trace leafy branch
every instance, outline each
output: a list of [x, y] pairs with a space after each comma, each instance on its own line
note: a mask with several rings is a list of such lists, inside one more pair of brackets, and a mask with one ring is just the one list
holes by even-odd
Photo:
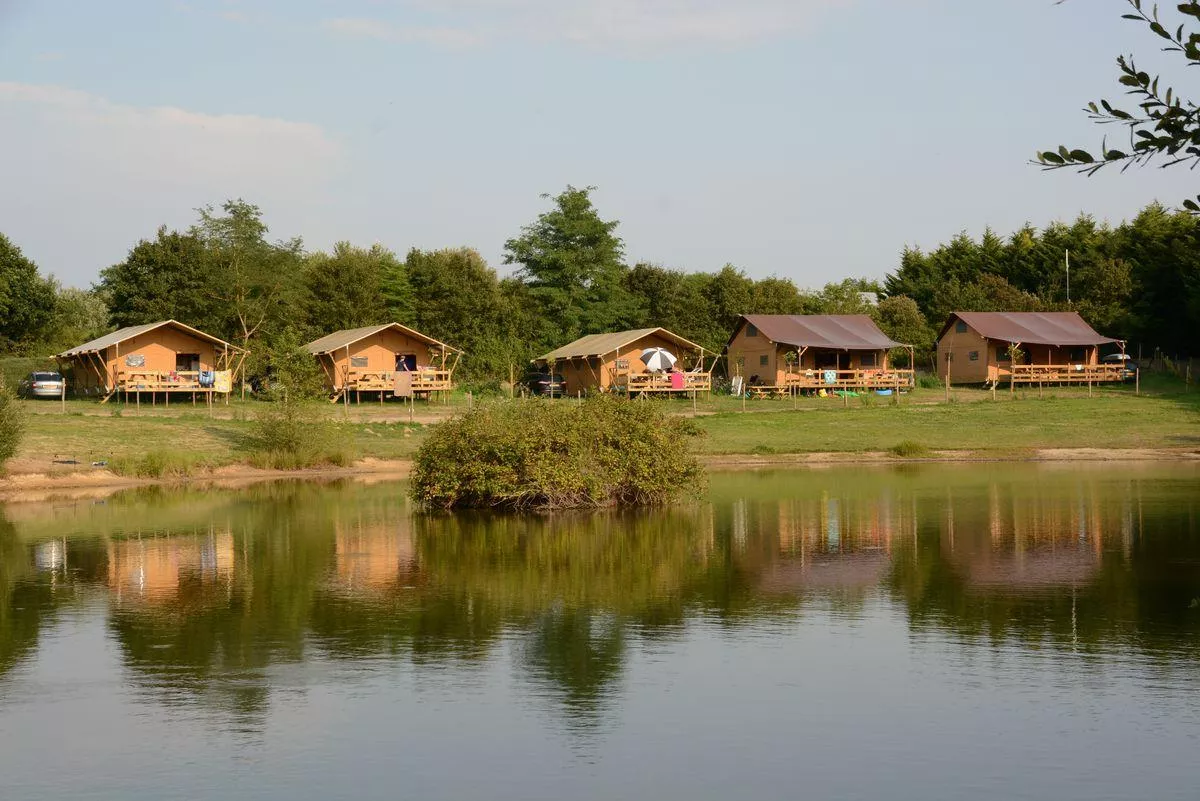
[[[1036, 163], [1049, 170], [1075, 168], [1089, 176], [1112, 164], [1120, 164], [1122, 172], [1134, 165], [1141, 167], [1157, 162], [1161, 169], [1187, 163], [1192, 170], [1200, 164], [1200, 109], [1195, 102], [1180, 97], [1173, 87], [1160, 87], [1161, 75], [1152, 75], [1139, 69], [1133, 55], [1117, 57], [1120, 84], [1128, 88], [1125, 93], [1136, 98], [1136, 105], [1122, 108], [1106, 100], [1089, 103], [1085, 110], [1091, 120], [1099, 124], [1118, 124], [1128, 128], [1129, 144], [1125, 149], [1109, 148], [1107, 138], [1103, 138], [1098, 157], [1088, 150], [1060, 145], [1057, 149], [1037, 153]], [[1162, 47], [1163, 52], [1177, 53], [1191, 66], [1200, 66], [1200, 32], [1186, 32], [1187, 23], [1181, 23], [1173, 31], [1163, 24], [1156, 4], [1148, 13], [1143, 9], [1142, 0], [1127, 0], [1134, 12], [1121, 15], [1126, 19], [1144, 24], [1156, 35], [1168, 43]], [[1200, 0], [1191, 0], [1177, 4], [1178, 12], [1200, 23]], [[1184, 209], [1200, 215], [1200, 195], [1183, 201]]]

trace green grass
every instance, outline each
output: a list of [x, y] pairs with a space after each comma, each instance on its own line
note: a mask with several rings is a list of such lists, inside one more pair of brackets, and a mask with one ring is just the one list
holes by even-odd
[[[1200, 391], [1183, 392], [1183, 382], [1161, 376], [1146, 376], [1141, 397], [1135, 397], [1131, 386], [1097, 388], [1089, 399], [1086, 388], [1045, 389], [1041, 399], [1037, 389], [992, 393], [976, 388], [954, 388], [954, 403], [946, 403], [943, 389], [918, 389], [901, 397], [898, 406], [889, 398], [792, 398], [746, 401], [726, 396], [698, 399], [696, 425], [703, 433], [692, 446], [701, 455], [782, 454], [813, 452], [896, 452], [911, 443], [929, 450], [969, 450], [998, 456], [1038, 448], [1200, 448]], [[171, 476], [231, 463], [285, 464], [286, 460], [253, 459], [247, 442], [260, 401], [235, 401], [210, 413], [204, 408], [175, 402], [169, 407], [99, 405], [94, 399], [67, 402], [65, 414], [59, 402], [22, 401], [28, 428], [16, 457], [23, 470], [36, 461], [53, 470], [52, 461], [107, 462], [132, 475], [158, 472]], [[427, 426], [409, 424], [407, 408], [397, 403], [343, 406], [317, 401], [311, 409], [334, 420], [349, 420], [342, 429], [349, 454], [385, 460], [410, 459], [426, 436]], [[416, 420], [431, 422], [462, 407], [417, 403]], [[656, 401], [670, 411], [691, 415], [691, 399]]]
[[1034, 448], [1129, 448], [1200, 447], [1200, 394], [1152, 397], [1112, 394], [1089, 398], [1085, 396], [1011, 400], [1006, 398], [992, 402], [860, 407], [842, 408], [839, 402], [801, 411], [768, 411], [752, 415], [726, 412], [698, 418], [697, 423], [706, 436], [699, 440], [698, 450], [706, 454], [742, 454], [760, 452], [764, 445], [776, 453], [885, 451], [911, 441], [931, 450], [970, 450], [996, 453]]

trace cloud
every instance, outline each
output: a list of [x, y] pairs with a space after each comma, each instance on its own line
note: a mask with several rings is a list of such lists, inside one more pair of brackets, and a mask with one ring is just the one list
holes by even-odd
[[421, 43], [436, 47], [450, 49], [459, 49], [473, 46], [482, 42], [482, 37], [477, 33], [464, 29], [450, 27], [404, 26], [393, 25], [380, 20], [365, 18], [337, 18], [323, 21], [322, 26], [327, 30], [344, 36], [366, 38], [394, 42]]
[[762, 40], [792, 36], [807, 29], [825, 10], [851, 2], [844, 0], [401, 0], [400, 8], [437, 24], [413, 26], [363, 18], [327, 20], [323, 26], [341, 34], [390, 41], [425, 41], [432, 44], [464, 46], [489, 40], [518, 39], [573, 42], [601, 49], [667, 47], [698, 45], [735, 47]]
[[188, 224], [194, 207], [240, 195], [267, 208], [321, 198], [323, 187], [339, 173], [343, 157], [340, 145], [314, 124], [250, 115], [206, 113], [168, 106], [138, 106], [116, 103], [100, 96], [56, 86], [0, 82], [0, 130], [4, 131], [0, 165], [7, 191], [0, 195], [0, 219], [26, 233], [32, 247], [42, 242], [43, 266], [69, 278], [76, 268], [68, 254], [91, 249], [111, 263], [137, 238], [151, 234], [158, 223]]

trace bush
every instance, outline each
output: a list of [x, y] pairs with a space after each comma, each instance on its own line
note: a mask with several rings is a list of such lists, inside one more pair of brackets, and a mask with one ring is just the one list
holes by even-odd
[[22, 412], [16, 400], [15, 396], [5, 383], [0, 383], [0, 465], [10, 458], [15, 455], [24, 431], [24, 421]]
[[904, 440], [888, 449], [889, 453], [899, 457], [912, 458], [927, 456], [931, 453], [928, 448], [922, 444], [911, 440]]
[[313, 399], [327, 396], [326, 376], [315, 358], [301, 346], [302, 338], [293, 329], [288, 328], [248, 358], [247, 371], [257, 392], [272, 397], [287, 395], [300, 399]]
[[182, 451], [152, 451], [147, 453], [131, 456], [114, 457], [109, 461], [108, 469], [120, 476], [143, 478], [183, 478], [194, 475], [198, 471], [212, 468], [218, 466], [213, 460]]
[[540, 400], [505, 402], [484, 405], [436, 426], [416, 454], [412, 485], [413, 498], [431, 508], [492, 507], [511, 509], [543, 509], [662, 504], [703, 486], [703, 470], [687, 448], [687, 439], [699, 432], [690, 421], [665, 415], [657, 404], [600, 396], [578, 403]]
[[944, 386], [942, 381], [939, 376], [927, 374], [918, 376], [916, 382], [918, 387], [924, 389], [939, 389]]
[[253, 423], [249, 444], [251, 463], [260, 468], [287, 470], [327, 465], [344, 466], [352, 462], [353, 456], [342, 427], [326, 419], [310, 406], [285, 394], [258, 412]]

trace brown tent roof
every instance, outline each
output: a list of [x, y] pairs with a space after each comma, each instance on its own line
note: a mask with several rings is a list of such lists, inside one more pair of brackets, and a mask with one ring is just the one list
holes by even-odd
[[985, 338], [1013, 343], [1064, 346], [1100, 345], [1119, 341], [1099, 334], [1084, 321], [1077, 312], [956, 312], [951, 314], [937, 338], [943, 337], [958, 318]]
[[56, 358], [69, 358], [89, 353], [100, 352], [116, 344], [165, 326], [173, 327], [216, 345], [220, 345], [241, 353], [242, 349], [216, 337], [172, 319], [146, 324], [125, 327], [82, 344], [56, 355]]
[[693, 351], [702, 350], [700, 346], [663, 328], [647, 328], [624, 331], [587, 335], [537, 358], [534, 362], [568, 359], [606, 356], [635, 343], [647, 336], [655, 334], [673, 342], [678, 346]]
[[304, 346], [312, 354], [319, 355], [333, 352], [380, 332], [390, 329], [395, 329], [412, 338], [434, 347], [442, 347], [449, 351], [460, 352], [460, 350], [398, 323], [393, 323], [384, 324], [336, 331], [311, 342]]
[[[742, 315], [741, 320], [752, 324], [768, 339], [776, 343], [796, 346], [844, 350], [879, 350], [902, 346], [885, 335], [868, 315]], [[735, 330], [735, 334], [743, 326], [739, 324]]]

